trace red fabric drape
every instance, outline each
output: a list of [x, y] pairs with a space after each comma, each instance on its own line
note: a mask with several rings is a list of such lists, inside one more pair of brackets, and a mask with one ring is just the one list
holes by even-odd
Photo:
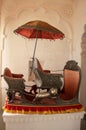
[[65, 106], [39, 106], [33, 105], [35, 106], [29, 105], [23, 105], [9, 104], [6, 100], [6, 102], [3, 108], [4, 110], [4, 111], [8, 112], [17, 113], [21, 113], [36, 114], [53, 114], [57, 113], [55, 114], [62, 113], [66, 113], [77, 112], [85, 110], [84, 109], [84, 108], [81, 104], [77, 104]]

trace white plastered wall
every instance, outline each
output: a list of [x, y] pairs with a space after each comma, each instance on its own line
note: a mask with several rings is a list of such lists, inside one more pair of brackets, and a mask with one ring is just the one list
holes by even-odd
[[[5, 2], [5, 9], [4, 7], [3, 9], [5, 13], [3, 13], [5, 21], [4, 27], [3, 28], [3, 32], [2, 32], [4, 36], [3, 44], [3, 48], [2, 65], [2, 73], [4, 69], [4, 68], [8, 66], [13, 72], [18, 73], [23, 73], [26, 80], [28, 80], [28, 72], [29, 60], [32, 56], [34, 47], [35, 39], [33, 40], [24, 39], [22, 36], [18, 36], [12, 32], [16, 29], [16, 28], [29, 21], [34, 20], [41, 20], [45, 21], [63, 31], [65, 35], [65, 39], [63, 40], [57, 40], [53, 41], [41, 39], [38, 39], [37, 49], [36, 52], [36, 56], [40, 61], [45, 69], [49, 69], [53, 71], [60, 70], [62, 70], [67, 60], [71, 59], [73, 57], [72, 54], [72, 33], [70, 23], [67, 19], [65, 15], [69, 16], [66, 14], [65, 13], [63, 18], [62, 16], [63, 12], [57, 10], [51, 9], [53, 10], [50, 9], [51, 5], [51, 2], [49, 8], [47, 7], [46, 9], [46, 4], [40, 7], [35, 7], [35, 4], [33, 8], [33, 10], [30, 6], [29, 8], [23, 6], [19, 8], [16, 11], [16, 15], [14, 12], [10, 13], [10, 17], [8, 14], [8, 12], [9, 12], [11, 8], [9, 8], [9, 10], [6, 10], [9, 4], [7, 4], [7, 6]], [[2, 78], [3, 94], [3, 103], [6, 95], [4, 94], [6, 93], [5, 88], [7, 87]], [[64, 6], [60, 4], [58, 5], [52, 5], [56, 8], [57, 6], [60, 9]]]

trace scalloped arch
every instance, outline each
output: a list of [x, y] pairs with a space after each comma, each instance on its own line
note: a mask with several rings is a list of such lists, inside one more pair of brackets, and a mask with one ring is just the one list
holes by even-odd
[[[13, 15], [6, 18], [5, 24], [4, 27], [4, 32], [5, 34], [5, 30], [8, 24], [10, 24], [10, 22], [15, 22], [17, 21], [18, 23], [18, 20], [20, 25], [25, 23], [26, 22], [36, 19], [39, 19], [50, 23], [51, 24], [55, 25], [55, 26], [59, 25], [63, 32], [64, 31], [66, 35], [66, 36], [68, 39], [72, 39], [72, 30], [71, 26], [68, 21], [67, 21], [61, 17], [59, 13], [53, 10], [52, 11], [50, 10], [45, 9], [44, 7], [39, 7], [41, 8], [33, 8], [35, 9], [29, 8], [29, 9], [27, 8], [23, 9], [19, 9], [17, 14], [14, 16]], [[27, 16], [28, 14], [28, 18]], [[19, 20], [20, 18], [20, 22]]]

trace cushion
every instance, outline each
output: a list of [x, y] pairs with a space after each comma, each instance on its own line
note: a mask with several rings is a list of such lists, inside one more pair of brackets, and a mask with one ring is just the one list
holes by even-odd
[[12, 77], [12, 74], [9, 68], [5, 68], [4, 73], [5, 77], [6, 76]]

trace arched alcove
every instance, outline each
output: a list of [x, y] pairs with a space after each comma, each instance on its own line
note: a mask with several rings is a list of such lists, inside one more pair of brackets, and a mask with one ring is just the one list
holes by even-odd
[[[32, 56], [34, 47], [35, 39], [25, 39], [21, 36], [18, 36], [13, 33], [14, 30], [18, 27], [29, 21], [34, 20], [41, 20], [47, 22], [52, 25], [59, 29], [65, 34], [65, 38], [62, 40], [57, 40], [53, 41], [41, 39], [38, 40], [37, 48], [36, 52], [36, 56], [40, 61], [45, 69], [49, 69], [53, 71], [59, 70], [63, 70], [63, 68], [65, 64], [65, 62], [73, 57], [72, 54], [72, 32], [70, 24], [65, 20], [63, 19], [59, 13], [54, 10], [48, 10], [44, 8], [40, 7], [42, 8], [39, 8], [32, 10], [32, 8], [26, 9], [20, 9], [14, 17], [13, 15], [5, 18], [5, 24], [3, 28], [3, 32], [2, 32], [5, 37], [3, 39], [5, 40], [2, 40], [4, 45], [2, 59], [2, 72], [7, 65], [10, 69], [16, 73], [23, 73], [26, 80], [28, 80], [28, 68], [29, 60]], [[2, 85], [4, 86], [3, 83], [2, 81]], [[4, 87], [2, 88], [4, 89]], [[4, 96], [4, 93], [3, 94]]]

